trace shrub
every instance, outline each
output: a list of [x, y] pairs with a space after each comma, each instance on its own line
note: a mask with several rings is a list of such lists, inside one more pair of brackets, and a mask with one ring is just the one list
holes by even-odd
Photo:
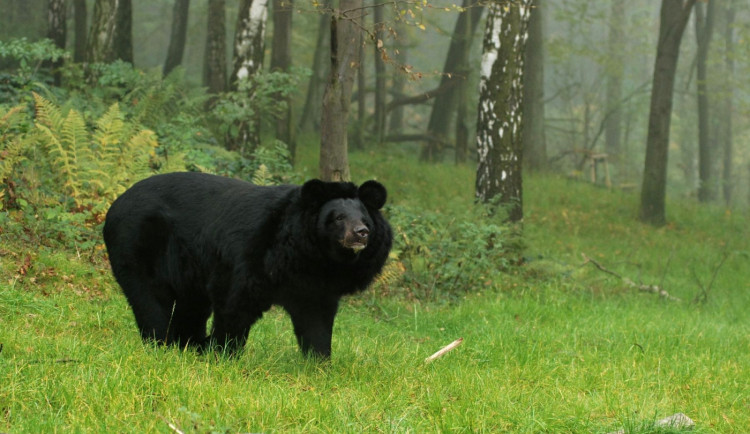
[[398, 281], [393, 276], [398, 274], [399, 267], [403, 270], [399, 285], [407, 288], [411, 295], [422, 298], [435, 298], [456, 296], [464, 292], [487, 286], [505, 269], [511, 264], [515, 250], [512, 246], [511, 228], [498, 222], [499, 218], [493, 214], [490, 206], [476, 204], [459, 217], [403, 206], [389, 206], [386, 213], [394, 230], [393, 260], [397, 265], [386, 266], [386, 279], [390, 281], [389, 286]]

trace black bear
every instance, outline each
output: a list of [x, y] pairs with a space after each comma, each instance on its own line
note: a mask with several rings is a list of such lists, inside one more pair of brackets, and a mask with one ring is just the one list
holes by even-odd
[[[137, 183], [115, 200], [107, 214], [103, 234], [113, 273], [131, 306], [143, 339], [183, 346], [217, 346], [233, 353], [244, 346], [250, 328], [273, 304], [281, 306], [290, 314], [298, 344], [304, 354], [330, 357], [333, 323], [341, 296], [364, 290], [381, 270], [391, 248], [392, 234], [389, 224], [379, 211], [386, 202], [386, 188], [374, 180], [359, 185], [311, 180], [300, 186], [289, 185], [265, 187], [238, 180], [201, 173], [171, 173], [151, 177]], [[212, 333], [206, 337], [206, 323], [213, 313]]]

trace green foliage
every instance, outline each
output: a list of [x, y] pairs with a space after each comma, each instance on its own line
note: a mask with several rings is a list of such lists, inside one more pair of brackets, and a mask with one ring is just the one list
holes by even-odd
[[510, 244], [511, 237], [509, 229], [491, 216], [489, 207], [477, 205], [469, 208], [459, 217], [403, 206], [390, 206], [386, 213], [394, 231], [394, 252], [407, 270], [402, 276], [404, 283], [416, 296], [432, 298], [454, 297], [470, 291], [475, 291], [493, 284], [495, 279], [510, 266], [513, 254]]
[[28, 117], [23, 106], [18, 106], [7, 109], [0, 106], [0, 210], [4, 209], [6, 201], [15, 201], [13, 188], [13, 184], [11, 177], [17, 166], [26, 159], [25, 154], [26, 149], [30, 146], [31, 137], [24, 132], [28, 127]]
[[117, 103], [113, 104], [102, 117], [96, 120], [94, 130], [90, 133], [82, 115], [75, 110], [69, 110], [66, 115], [52, 103], [35, 93], [37, 121], [36, 126], [41, 132], [41, 139], [49, 154], [51, 181], [53, 185], [61, 185], [63, 192], [73, 203], [75, 208], [85, 208], [100, 213], [104, 212], [108, 204], [136, 180], [150, 174], [149, 162], [157, 145], [153, 132], [144, 129], [125, 121]]
[[236, 142], [239, 138], [241, 131], [248, 131], [252, 136], [256, 124], [251, 120], [259, 118], [264, 121], [269, 121], [281, 115], [286, 109], [286, 98], [298, 89], [299, 82], [302, 77], [310, 74], [309, 70], [301, 68], [292, 68], [292, 72], [260, 72], [247, 79], [240, 81], [237, 85], [237, 90], [228, 92], [220, 96], [211, 111], [212, 121], [217, 136], [224, 137], [227, 142]]
[[0, 40], [0, 58], [10, 59], [17, 62], [16, 73], [22, 83], [32, 80], [42, 64], [46, 60], [50, 60], [54, 61], [66, 55], [65, 50], [56, 47], [53, 41], [48, 39], [44, 39], [34, 42], [30, 42], [25, 38], [18, 38], [5, 41]]

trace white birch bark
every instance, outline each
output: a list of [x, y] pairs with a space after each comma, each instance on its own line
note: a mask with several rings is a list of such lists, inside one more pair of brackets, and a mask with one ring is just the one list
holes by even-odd
[[522, 95], [523, 55], [528, 34], [528, 25], [531, 0], [513, 1], [502, 1], [496, 0], [488, 5], [488, 15], [484, 37], [480, 79], [477, 130], [478, 167], [476, 181], [476, 195], [479, 200], [486, 202], [499, 195], [499, 204], [508, 206], [510, 221], [520, 221], [522, 217], [522, 188], [521, 175], [522, 153]]

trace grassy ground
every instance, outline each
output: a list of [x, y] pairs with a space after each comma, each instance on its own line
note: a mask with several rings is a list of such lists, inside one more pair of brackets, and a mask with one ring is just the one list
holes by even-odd
[[[306, 432], [411, 431], [608, 432], [623, 428], [631, 432], [674, 432], [653, 427], [652, 421], [681, 411], [695, 420], [698, 432], [747, 432], [750, 428], [750, 324], [746, 313], [750, 305], [750, 240], [745, 216], [681, 203], [669, 203], [670, 226], [657, 229], [635, 223], [636, 197], [554, 177], [531, 177], [526, 184], [526, 265], [506, 274], [491, 287], [473, 289], [456, 301], [427, 303], [405, 297], [386, 297], [374, 290], [346, 302], [337, 318], [331, 363], [321, 364], [305, 360], [298, 353], [288, 317], [274, 308], [253, 328], [246, 351], [237, 360], [142, 345], [137, 335], [131, 313], [100, 255], [26, 245], [22, 239], [0, 239], [0, 432], [172, 432], [170, 425], [185, 432]], [[409, 203], [458, 215], [471, 201], [473, 176], [470, 168], [422, 166], [406, 158], [354, 154], [351, 167], [359, 182], [374, 175], [387, 184], [394, 203]], [[584, 263], [581, 253], [637, 283], [659, 284], [682, 303], [631, 290], [622, 280]], [[458, 336], [465, 338], [462, 346], [427, 366], [423, 359]], [[706, 292], [706, 303], [691, 303], [692, 298]]]

